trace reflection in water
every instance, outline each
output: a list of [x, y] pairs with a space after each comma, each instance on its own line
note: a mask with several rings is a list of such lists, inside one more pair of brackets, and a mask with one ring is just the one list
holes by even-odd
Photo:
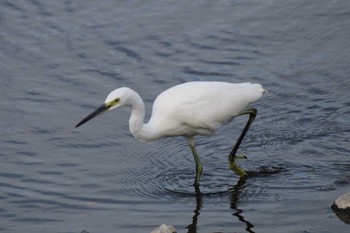
[[200, 210], [202, 206], [202, 194], [199, 187], [197, 186], [195, 187], [196, 197], [196, 207], [194, 211], [194, 214], [192, 218], [192, 223], [188, 225], [188, 233], [196, 233], [197, 231], [197, 225], [198, 217], [200, 214]]
[[[239, 221], [240, 221], [246, 224], [246, 231], [251, 233], [255, 232], [251, 229], [255, 226], [253, 224], [246, 220], [242, 214], [242, 210], [237, 208], [237, 204], [240, 196], [241, 190], [246, 181], [246, 178], [241, 178], [237, 183], [237, 184], [230, 189], [231, 194], [230, 207], [232, 209], [236, 210], [236, 212], [232, 214], [237, 217]], [[187, 226], [188, 230], [188, 233], [197, 233], [197, 225], [198, 219], [202, 205], [202, 198], [203, 194], [201, 192], [199, 187], [195, 187], [196, 197], [196, 207], [194, 210], [194, 214], [192, 218], [192, 223]]]
[[242, 213], [242, 210], [237, 208], [237, 204], [239, 199], [241, 190], [246, 181], [246, 178], [241, 178], [237, 183], [232, 189], [231, 192], [231, 201], [230, 205], [231, 209], [237, 210], [236, 211], [236, 213], [232, 214], [238, 218], [238, 220], [245, 223], [247, 227], [246, 228], [247, 232], [253, 233], [255, 232], [251, 230], [254, 226], [253, 224], [246, 220], [245, 219], [241, 213]]

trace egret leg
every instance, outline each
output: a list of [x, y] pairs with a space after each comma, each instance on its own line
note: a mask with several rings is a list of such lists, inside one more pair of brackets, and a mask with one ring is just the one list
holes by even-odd
[[187, 140], [192, 152], [196, 165], [196, 175], [194, 185], [196, 187], [200, 186], [199, 185], [199, 181], [202, 173], [203, 167], [198, 155], [196, 151], [196, 149], [193, 141], [193, 137], [187, 137]]
[[245, 177], [248, 174], [235, 163], [236, 153], [239, 147], [249, 128], [253, 122], [257, 114], [257, 110], [254, 108], [250, 108], [252, 109], [245, 109], [241, 111], [239, 115], [244, 115], [249, 114], [249, 118], [244, 128], [239, 137], [230, 154], [229, 155], [229, 168], [241, 177]]

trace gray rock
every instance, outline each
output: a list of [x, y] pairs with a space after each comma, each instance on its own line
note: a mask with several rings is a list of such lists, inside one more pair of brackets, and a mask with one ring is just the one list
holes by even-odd
[[171, 225], [167, 225], [163, 224], [154, 229], [151, 233], [176, 233], [176, 228], [175, 230], [174, 226]]
[[331, 207], [335, 212], [338, 218], [342, 221], [348, 224], [350, 224], [350, 193], [345, 193], [347, 194], [344, 194], [338, 198], [336, 200]]
[[334, 205], [339, 209], [343, 209], [344, 210], [348, 208], [350, 209], [350, 193], [347, 193], [342, 195], [338, 198], [337, 198], [335, 202], [334, 201]]

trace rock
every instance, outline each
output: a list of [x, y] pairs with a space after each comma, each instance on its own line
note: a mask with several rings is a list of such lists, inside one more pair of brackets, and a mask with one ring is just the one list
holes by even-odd
[[163, 224], [154, 229], [151, 233], [176, 233], [176, 228], [175, 230], [174, 226], [171, 225], [167, 225]]
[[338, 198], [337, 198], [333, 205], [336, 208], [344, 210], [349, 209], [350, 211], [350, 193], [347, 193], [342, 195]]
[[338, 198], [336, 200], [331, 207], [335, 212], [339, 219], [348, 224], [350, 224], [350, 193], [345, 193], [347, 194], [344, 194]]

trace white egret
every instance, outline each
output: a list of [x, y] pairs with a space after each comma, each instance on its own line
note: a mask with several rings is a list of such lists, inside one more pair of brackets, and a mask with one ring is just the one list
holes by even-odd
[[103, 105], [98, 108], [78, 123], [76, 128], [93, 118], [105, 112], [113, 110], [121, 106], [129, 106], [131, 109], [131, 115], [129, 121], [129, 128], [134, 137], [145, 140], [155, 140], [163, 137], [180, 136], [186, 137], [194, 158], [196, 165], [196, 175], [194, 185], [198, 188], [202, 170], [202, 164], [197, 154], [193, 138], [196, 135], [212, 135], [218, 127], [237, 116], [249, 114], [249, 118], [229, 156], [229, 168], [241, 177], [248, 175], [235, 163], [236, 153], [244, 137], [257, 114], [257, 110], [254, 108], [244, 109], [248, 104], [259, 99], [262, 95], [264, 91], [263, 87], [259, 84], [246, 83], [208, 82], [196, 81], [198, 82], [189, 82], [174, 86], [161, 93], [154, 102], [151, 116], [148, 123], [144, 123], [145, 109], [144, 103], [138, 93], [131, 89], [126, 87], [119, 88], [111, 92], [107, 97]]

